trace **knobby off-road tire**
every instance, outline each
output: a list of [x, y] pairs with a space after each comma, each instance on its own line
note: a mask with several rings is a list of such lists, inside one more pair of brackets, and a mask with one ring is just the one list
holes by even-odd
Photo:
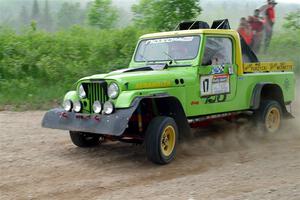
[[145, 141], [146, 153], [149, 160], [157, 164], [167, 164], [171, 162], [175, 157], [178, 140], [179, 135], [177, 126], [173, 118], [164, 116], [160, 116], [153, 118], [147, 129], [145, 137]]
[[78, 132], [70, 131], [70, 137], [73, 144], [79, 147], [80, 147], [84, 148], [98, 146], [96, 145], [100, 144], [100, 136], [98, 135], [87, 133], [82, 132]]
[[256, 123], [260, 129], [261, 127], [263, 131], [269, 133], [275, 133], [280, 129], [282, 120], [282, 108], [280, 104], [276, 101], [272, 100], [264, 100], [266, 101], [262, 101], [259, 108], [255, 114], [255, 117]]

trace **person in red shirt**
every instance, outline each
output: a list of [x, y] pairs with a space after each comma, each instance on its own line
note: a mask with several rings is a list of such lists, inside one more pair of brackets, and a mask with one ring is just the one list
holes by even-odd
[[265, 38], [264, 42], [265, 48], [265, 54], [267, 50], [268, 50], [273, 33], [273, 27], [275, 23], [275, 18], [276, 16], [275, 11], [275, 7], [277, 4], [278, 3], [273, 0], [268, 0], [266, 5], [260, 8], [260, 12], [264, 12], [265, 14]]
[[266, 10], [266, 17], [268, 18], [266, 18], [272, 25], [272, 27], [275, 22], [275, 5], [278, 4], [274, 1], [268, 0], [268, 6]]
[[241, 18], [240, 23], [238, 30], [238, 32], [243, 38], [247, 44], [247, 45], [251, 45], [253, 36], [253, 34], [250, 26], [246, 19], [246, 18], [242, 17], [244, 18]]
[[262, 40], [263, 34], [263, 28], [264, 24], [262, 18], [260, 18], [260, 10], [258, 9], [257, 8], [254, 12], [254, 16], [249, 16], [248, 19], [248, 23], [249, 23], [253, 33], [253, 38], [250, 46], [255, 53], [259, 53], [260, 48]]

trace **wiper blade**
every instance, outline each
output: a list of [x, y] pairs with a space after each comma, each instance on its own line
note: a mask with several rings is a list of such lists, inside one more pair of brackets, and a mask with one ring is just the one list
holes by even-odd
[[146, 67], [147, 65], [149, 62], [149, 61], [144, 55], [140, 54], [141, 58], [145, 61]]
[[178, 62], [170, 55], [166, 52], [164, 51], [163, 53], [171, 59], [170, 63], [168, 64], [172, 64], [173, 62], [176, 63]]

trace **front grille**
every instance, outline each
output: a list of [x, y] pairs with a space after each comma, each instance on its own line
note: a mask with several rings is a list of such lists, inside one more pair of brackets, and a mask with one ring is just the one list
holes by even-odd
[[108, 100], [107, 89], [107, 83], [104, 81], [97, 81], [99, 82], [86, 83], [82, 83], [83, 86], [87, 94], [87, 99], [89, 106], [87, 106], [90, 113], [94, 112], [93, 111], [92, 109], [93, 103], [96, 101], [100, 101], [103, 105], [104, 103], [104, 102]]

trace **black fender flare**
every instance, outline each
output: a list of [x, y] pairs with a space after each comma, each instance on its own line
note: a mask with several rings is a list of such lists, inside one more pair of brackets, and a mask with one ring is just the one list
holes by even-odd
[[273, 83], [264, 82], [262, 83], [260, 83], [256, 84], [252, 92], [252, 96], [250, 102], [250, 108], [254, 110], [258, 109], [260, 105], [261, 96], [261, 92], [264, 86], [268, 84], [272, 84]]
[[149, 96], [146, 96], [136, 97], [131, 105], [136, 108], [133, 110], [136, 110], [141, 101], [145, 99], [154, 99], [160, 113], [160, 114], [171, 117], [174, 119], [178, 127], [179, 133], [180, 133], [179, 137], [182, 138], [182, 136], [188, 136], [191, 132], [185, 112], [180, 102], [177, 97], [169, 95], [170, 94], [161, 93], [163, 94], [157, 94]]
[[[259, 108], [262, 96], [262, 91], [264, 87], [268, 86], [272, 86], [276, 88], [281, 92], [281, 97], [279, 98], [283, 98], [283, 95], [281, 87], [279, 85], [269, 82], [260, 82], [262, 83], [257, 83], [254, 88], [252, 92], [252, 95], [250, 103], [250, 109], [255, 110], [257, 110]], [[280, 99], [279, 102], [282, 106], [285, 110], [284, 101], [283, 99]]]

